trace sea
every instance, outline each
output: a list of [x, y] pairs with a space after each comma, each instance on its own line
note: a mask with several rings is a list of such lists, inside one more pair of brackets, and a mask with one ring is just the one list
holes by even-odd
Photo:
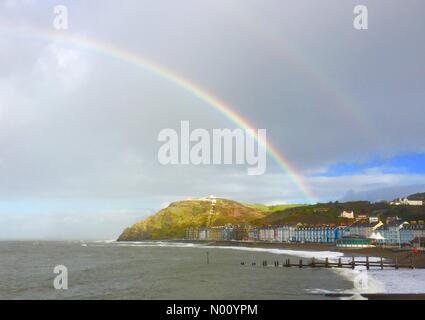
[[[162, 299], [186, 299], [190, 300], [211, 299], [362, 299], [361, 293], [425, 293], [425, 275], [423, 270], [364, 270], [274, 267], [274, 262], [278, 261], [280, 265], [287, 259], [294, 261], [305, 260], [314, 257], [335, 260], [340, 257], [347, 259], [341, 252], [320, 252], [223, 246], [210, 246], [188, 243], [161, 242], [69, 241], [1, 241], [0, 246], [0, 299]], [[261, 264], [265, 260], [269, 262], [266, 267]], [[62, 285], [57, 287], [58, 276]]]

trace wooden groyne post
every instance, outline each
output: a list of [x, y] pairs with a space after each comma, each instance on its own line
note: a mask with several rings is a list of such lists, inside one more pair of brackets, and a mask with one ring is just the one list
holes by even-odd
[[[415, 269], [413, 257], [412, 256], [409, 263], [403, 264], [399, 264], [398, 258], [396, 255], [394, 262], [388, 263], [384, 263], [382, 256], [379, 260], [375, 261], [371, 261], [369, 257], [365, 257], [365, 260], [355, 260], [357, 259], [354, 255], [350, 261], [342, 262], [342, 257], [339, 257], [337, 262], [330, 261], [328, 257], [324, 258], [324, 261], [318, 260], [314, 257], [309, 261], [305, 263], [302, 258], [295, 262], [291, 263], [291, 259], [287, 258], [280, 264], [278, 259], [273, 261], [274, 267], [296, 267], [300, 269], [305, 267], [318, 268], [348, 268], [355, 269], [356, 265], [359, 266], [364, 266], [367, 270], [374, 269], [374, 268], [383, 270], [386, 268], [393, 268], [397, 270], [401, 268]], [[268, 267], [268, 261], [263, 259], [261, 263], [263, 267]], [[207, 252], [207, 264], [209, 264], [209, 252]], [[257, 265], [255, 261], [250, 264], [253, 266]], [[241, 265], [248, 265], [245, 262], [241, 262]]]
[[285, 265], [286, 267], [290, 267], [291, 266], [290, 261], [290, 259], [286, 259], [286, 264]]

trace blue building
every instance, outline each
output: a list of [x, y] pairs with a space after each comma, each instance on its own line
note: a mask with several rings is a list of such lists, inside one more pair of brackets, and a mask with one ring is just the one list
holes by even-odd
[[338, 226], [301, 226], [296, 228], [294, 232], [294, 236], [296, 242], [322, 243], [333, 243], [344, 236], [344, 228], [346, 227]]
[[252, 241], [258, 241], [259, 239], [259, 229], [257, 228], [251, 228], [248, 232], [248, 239]]

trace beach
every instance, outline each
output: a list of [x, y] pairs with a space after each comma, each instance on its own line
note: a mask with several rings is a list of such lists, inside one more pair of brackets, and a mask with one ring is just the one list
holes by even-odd
[[338, 247], [333, 244], [307, 243], [283, 243], [265, 242], [243, 241], [195, 241], [191, 240], [186, 242], [201, 244], [211, 246], [238, 246], [252, 248], [281, 249], [299, 251], [326, 252], [338, 252], [342, 253], [346, 256], [376, 257], [380, 258], [381, 257], [390, 262], [395, 262], [396, 258], [398, 263], [408, 265], [412, 264], [416, 268], [425, 268], [425, 253], [414, 254], [411, 250], [392, 248], [373, 247], [367, 248], [346, 248]]
[[[312, 257], [322, 261], [327, 258], [331, 261], [337, 261], [340, 257], [343, 261], [350, 262], [352, 257], [356, 257], [356, 261], [365, 261], [366, 257], [371, 261], [380, 261], [381, 256], [386, 263], [392, 263], [396, 256], [399, 263], [404, 263], [408, 266], [411, 262], [410, 257], [412, 253], [408, 251], [401, 251], [396, 248], [364, 248], [358, 249], [340, 248], [330, 244], [299, 243], [298, 244], [238, 241], [193, 241], [181, 240], [179, 241], [154, 241], [136, 242], [129, 245], [142, 246], [160, 245], [165, 246], [189, 246], [194, 248], [203, 249], [207, 248], [224, 250], [241, 251], [256, 253], [255, 258], [260, 253], [271, 253], [275, 256], [267, 262], [270, 269], [275, 269], [272, 262], [277, 261], [283, 262], [285, 257], [299, 258], [304, 259], [306, 265], [311, 262]], [[423, 267], [422, 254], [412, 259], [416, 264], [414, 269], [406, 268], [401, 269], [387, 268], [383, 270], [374, 267], [367, 271], [366, 266], [357, 266], [353, 269], [349, 268], [329, 268], [328, 270], [353, 284], [353, 288], [330, 292], [319, 288], [310, 290], [310, 294], [321, 295], [329, 297], [344, 299], [369, 299], [373, 300], [392, 299], [425, 299], [425, 271]], [[255, 268], [264, 268], [259, 264], [260, 260], [246, 260], [245, 268], [252, 268], [251, 262], [256, 262]], [[308, 272], [314, 272], [318, 269], [302, 268]], [[292, 268], [296, 270], [302, 269]]]

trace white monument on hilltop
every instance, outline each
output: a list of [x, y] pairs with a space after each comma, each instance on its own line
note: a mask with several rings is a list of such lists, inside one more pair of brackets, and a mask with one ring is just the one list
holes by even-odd
[[354, 211], [349, 212], [344, 210], [339, 216], [339, 217], [343, 218], [354, 219]]

